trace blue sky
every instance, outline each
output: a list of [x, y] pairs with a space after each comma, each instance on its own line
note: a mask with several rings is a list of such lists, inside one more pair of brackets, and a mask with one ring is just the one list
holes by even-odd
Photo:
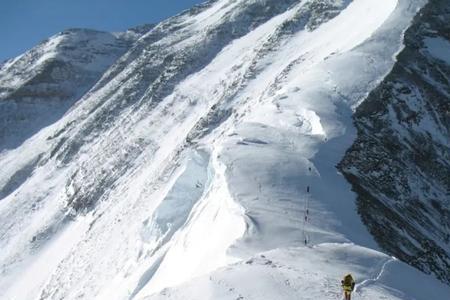
[[44, 39], [67, 28], [89, 28], [110, 31], [120, 31], [141, 24], [158, 22], [198, 3], [204, 2], [204, 0], [0, 0], [0, 62], [6, 59], [14, 57], [26, 51]]

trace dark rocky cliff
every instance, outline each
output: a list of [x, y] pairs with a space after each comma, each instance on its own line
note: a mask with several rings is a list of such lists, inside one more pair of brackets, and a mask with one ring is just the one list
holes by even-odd
[[412, 27], [405, 34], [405, 48], [398, 56], [398, 62], [390, 73], [380, 85], [357, 110], [354, 116], [354, 122], [358, 132], [358, 137], [338, 167], [352, 184], [354, 190], [358, 195], [358, 209], [363, 220], [382, 248], [395, 256], [427, 273], [432, 273], [445, 282], [450, 283], [450, 64], [450, 2], [446, 0], [431, 0], [415, 19]]

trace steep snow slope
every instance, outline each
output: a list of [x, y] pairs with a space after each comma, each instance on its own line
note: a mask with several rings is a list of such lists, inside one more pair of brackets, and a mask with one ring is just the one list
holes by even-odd
[[[286, 280], [316, 274], [315, 279], [293, 287], [314, 288], [323, 278], [330, 286], [314, 290], [314, 298], [340, 298], [337, 283], [344, 272], [353, 271], [366, 283], [360, 286], [360, 295], [396, 299], [424, 299], [421, 293], [392, 280], [392, 276], [409, 276], [413, 282], [426, 281], [425, 291], [445, 295], [450, 289], [397, 261], [389, 269], [389, 277], [377, 276], [382, 265], [391, 259], [382, 254], [364, 247], [377, 248], [358, 217], [350, 187], [334, 168], [356, 136], [350, 120], [352, 111], [393, 67], [395, 54], [401, 49], [403, 32], [425, 1], [388, 0], [382, 5], [371, 0], [340, 1], [248, 0], [235, 1], [219, 0], [210, 2], [161, 23], [141, 38], [106, 72], [95, 86], [58, 122], [42, 130], [19, 147], [0, 156], [3, 171], [0, 175], [0, 190], [10, 185], [10, 178], [25, 173], [7, 196], [0, 200], [0, 298], [11, 299], [144, 299], [166, 287], [180, 284], [200, 276], [200, 280], [154, 297], [190, 297], [215, 300], [224, 285], [205, 285], [203, 276], [221, 267], [230, 266], [212, 274], [233, 279], [220, 299], [235, 299], [240, 275], [264, 279], [273, 299], [280, 290], [286, 292], [285, 299], [304, 297], [301, 290], [285, 291]], [[277, 275], [258, 266], [247, 271], [245, 260], [263, 255], [272, 258], [287, 274]], [[311, 267], [328, 258], [330, 264], [315, 274]], [[192, 294], [192, 288], [209, 289]]]
[[450, 118], [450, 1], [430, 1], [414, 21], [414, 25], [407, 31], [405, 41], [406, 47], [399, 56], [395, 67], [382, 83], [358, 109], [355, 115], [355, 122], [358, 129], [358, 137], [341, 164], [341, 168], [353, 185], [358, 194], [358, 203], [360, 214], [381, 246], [392, 254], [428, 273], [433, 273], [445, 282], [450, 283]]
[[129, 49], [132, 43], [140, 35], [131, 31], [127, 33], [115, 34], [84, 29], [71, 29], [51, 37], [26, 53], [14, 59], [7, 61], [0, 69], [0, 151], [15, 148], [42, 128], [56, 121], [84, 94], [90, 89], [106, 70], [110, 66]]

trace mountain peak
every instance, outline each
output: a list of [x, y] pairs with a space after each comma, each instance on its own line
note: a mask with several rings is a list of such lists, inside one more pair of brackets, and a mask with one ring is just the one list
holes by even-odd
[[[208, 2], [160, 23], [115, 34], [74, 28], [54, 36], [0, 68], [1, 141], [0, 164], [0, 272], [0, 299], [221, 299], [338, 299], [342, 297], [341, 278], [351, 271], [357, 283], [354, 293], [358, 299], [441, 299], [450, 293], [450, 288], [435, 277], [445, 280], [446, 228], [444, 203], [434, 198], [446, 184], [446, 119], [440, 114], [447, 106], [447, 65], [419, 40], [428, 27], [420, 15], [440, 15], [423, 0], [385, 0], [382, 6], [372, 0], [345, 1], [253, 0], [220, 0]], [[434, 228], [433, 238], [422, 245], [423, 234]], [[432, 253], [430, 241], [438, 243], [440, 253]], [[411, 204], [400, 211], [398, 199]], [[427, 275], [401, 261], [435, 274]], [[411, 165], [416, 171], [404, 176]], [[437, 0], [445, 8], [449, 2]], [[416, 220], [411, 212], [421, 213]], [[432, 160], [439, 153], [440, 162]], [[403, 191], [410, 199], [400, 197]]]

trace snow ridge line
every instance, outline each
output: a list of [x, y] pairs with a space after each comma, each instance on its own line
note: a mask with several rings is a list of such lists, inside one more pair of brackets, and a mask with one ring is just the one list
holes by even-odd
[[374, 278], [367, 279], [356, 285], [355, 290], [357, 293], [361, 294], [361, 289], [371, 284], [375, 283], [380, 280], [386, 269], [387, 265], [393, 262], [397, 261], [397, 259], [393, 257], [391, 257], [391, 258], [385, 261], [382, 266], [378, 275]]

